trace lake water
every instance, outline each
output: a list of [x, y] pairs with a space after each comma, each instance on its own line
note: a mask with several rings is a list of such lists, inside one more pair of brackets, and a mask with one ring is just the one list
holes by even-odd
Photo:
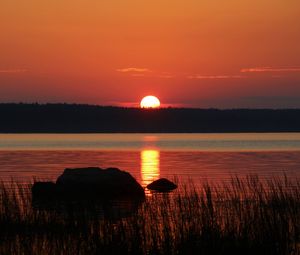
[[94, 166], [105, 167], [117, 167], [131, 173], [143, 186], [160, 177], [172, 178], [175, 176], [184, 182], [191, 180], [197, 184], [207, 180], [216, 182], [229, 180], [233, 175], [244, 176], [251, 174], [257, 174], [265, 178], [287, 175], [292, 178], [300, 178], [300, 133], [259, 133], [254, 134], [0, 134], [0, 179], [8, 182], [11, 178], [23, 181], [32, 180], [33, 177], [44, 180], [48, 179], [55, 180], [65, 168]]

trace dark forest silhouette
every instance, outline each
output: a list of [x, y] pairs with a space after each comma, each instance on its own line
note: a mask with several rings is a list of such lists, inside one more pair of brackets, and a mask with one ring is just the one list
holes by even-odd
[[0, 132], [3, 133], [86, 133], [97, 132], [102, 133], [106, 132], [110, 133], [119, 132], [129, 133], [138, 132], [152, 132], [157, 133], [162, 132], [182, 132], [186, 133], [193, 132], [296, 132], [300, 131], [300, 109], [230, 109], [226, 110], [210, 109], [170, 108], [163, 108], [154, 110], [150, 110], [135, 108], [127, 108], [107, 106], [84, 105], [70, 104], [0, 104], [0, 115], [1, 119]]

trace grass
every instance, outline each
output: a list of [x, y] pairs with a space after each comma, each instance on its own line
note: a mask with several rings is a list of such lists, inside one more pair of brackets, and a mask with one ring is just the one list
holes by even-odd
[[270, 180], [261, 180], [256, 176], [249, 176], [245, 178], [232, 178], [230, 183], [216, 185], [205, 183], [202, 187], [196, 188], [192, 184], [182, 185], [178, 190], [171, 194], [155, 194], [147, 199], [135, 210], [123, 217], [106, 218], [96, 206], [74, 211], [68, 207], [61, 210], [45, 210], [32, 207], [30, 188], [31, 184], [23, 185], [12, 182], [9, 187], [5, 184], [0, 184], [0, 254], [129, 254], [276, 254], [300, 254], [300, 182], [296, 180], [289, 180], [285, 178], [274, 178]]

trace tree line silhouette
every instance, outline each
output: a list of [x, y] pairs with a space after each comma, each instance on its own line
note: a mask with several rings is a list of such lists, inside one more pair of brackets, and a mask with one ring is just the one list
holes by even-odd
[[224, 110], [216, 109], [170, 108], [152, 109], [126, 108], [120, 107], [72, 104], [21, 104], [4, 103], [0, 105], [0, 115], [1, 119], [0, 130], [1, 133], [104, 133], [132, 133], [139, 132], [144, 133], [148, 132], [161, 133], [167, 132], [172, 133], [219, 132], [300, 132], [300, 109], [228, 109]]

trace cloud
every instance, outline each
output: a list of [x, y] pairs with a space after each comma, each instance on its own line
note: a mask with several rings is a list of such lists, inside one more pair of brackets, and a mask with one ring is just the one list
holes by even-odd
[[132, 72], [138, 73], [151, 72], [151, 70], [147, 68], [142, 68], [130, 67], [128, 68], [116, 69], [117, 72], [127, 73]]
[[174, 75], [168, 74], [163, 74], [156, 76], [159, 78], [169, 79], [174, 78]]
[[244, 68], [240, 70], [240, 76], [239, 74], [229, 75], [198, 75], [200, 74], [192, 75], [188, 75], [187, 78], [190, 79], [197, 79], [216, 80], [221, 79], [219, 80], [226, 79], [236, 79], [247, 78], [246, 73], [274, 73], [271, 78], [279, 78], [283, 77], [285, 72], [300, 72], [300, 66], [292, 66], [288, 67], [262, 67]]
[[237, 79], [244, 78], [244, 76], [238, 75], [191, 75], [186, 77], [189, 79]]
[[105, 103], [107, 104], [106, 105], [114, 106], [123, 107], [138, 107], [140, 106], [140, 102], [134, 101], [136, 102], [130, 101], [132, 102], [120, 101], [109, 101]]
[[170, 79], [175, 77], [174, 74], [173, 74], [169, 72], [162, 72], [158, 74], [157, 73], [156, 77], [166, 79]]
[[146, 75], [143, 73], [132, 73], [131, 76], [136, 77], [143, 77]]
[[133, 77], [143, 77], [154, 78], [169, 79], [174, 78], [174, 75], [168, 72], [161, 72], [153, 70], [146, 68], [129, 67], [129, 68], [116, 69], [117, 72], [119, 72], [128, 74]]
[[154, 74], [138, 73], [131, 73], [130, 75], [133, 77], [144, 77], [146, 76], [152, 78], [156, 78], [169, 79], [174, 78], [174, 76], [170, 74]]
[[26, 69], [0, 69], [0, 73], [23, 73], [29, 71]]
[[300, 72], [300, 67], [296, 67], [298, 66], [294, 67], [281, 67], [277, 68], [271, 67], [260, 67], [248, 68], [244, 68], [240, 70], [241, 73], [245, 73], [262, 72]]

